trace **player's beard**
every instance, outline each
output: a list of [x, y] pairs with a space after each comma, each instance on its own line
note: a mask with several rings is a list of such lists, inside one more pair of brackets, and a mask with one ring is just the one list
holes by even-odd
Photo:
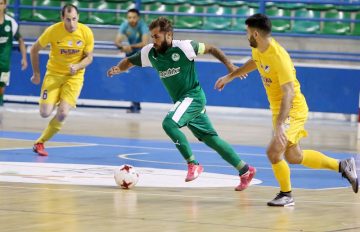
[[158, 52], [162, 54], [166, 52], [166, 51], [171, 45], [168, 44], [166, 40], [164, 40], [157, 49], [157, 53]]
[[253, 37], [251, 34], [250, 39], [248, 39], [250, 46], [254, 48], [257, 48], [258, 45], [254, 37], [254, 35]]

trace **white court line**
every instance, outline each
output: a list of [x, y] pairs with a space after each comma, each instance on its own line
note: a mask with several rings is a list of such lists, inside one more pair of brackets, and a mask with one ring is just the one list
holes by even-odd
[[[54, 188], [56, 189], [45, 187], [44, 188], [38, 187], [32, 187], [14, 186], [0, 185], [0, 188], [17, 189], [41, 190], [55, 191], [68, 192], [79, 192], [96, 193], [113, 194], [117, 191], [123, 191], [129, 194], [149, 196], [165, 197], [184, 198], [192, 198], [207, 199], [230, 200], [239, 200], [239, 198], [232, 197], [216, 196], [192, 195], [170, 194], [145, 193], [141, 192], [141, 190], [136, 191], [135, 189], [129, 190], [121, 190], [114, 186], [114, 191], [85, 190], [83, 189], [79, 190], [71, 189], [66, 189]], [[337, 201], [339, 202], [329, 201], [306, 201], [297, 199], [296, 202], [311, 203], [323, 204], [330, 205], [360, 205], [360, 203], [354, 202], [345, 202]], [[253, 201], [262, 202], [266, 202], [270, 199], [255, 198], [246, 200]], [[313, 189], [308, 191], [314, 191]]]
[[[156, 147], [136, 146], [118, 145], [106, 144], [102, 144], [90, 143], [88, 144], [84, 143], [79, 145], [63, 146], [52, 146], [47, 148], [58, 148], [75, 147], [98, 146], [119, 147], [123, 148], [146, 149], [154, 150], [158, 150], [179, 151], [175, 148], [160, 148]], [[127, 157], [127, 155], [131, 155], [135, 153], [130, 153], [132, 154], [119, 154], [118, 157], [124, 159], [143, 162], [152, 163], [170, 164], [175, 165], [184, 165], [184, 163], [177, 163], [158, 161], [152, 161]], [[237, 153], [238, 155], [243, 156], [251, 156], [264, 157], [265, 159], [266, 155], [265, 154], [247, 153]], [[291, 168], [291, 170], [304, 171], [312, 171], [316, 170], [321, 171], [327, 171], [329, 170], [321, 169], [298, 168]], [[202, 153], [207, 153], [218, 154], [214, 151], [208, 150], [198, 150], [194, 149], [191, 151]], [[234, 167], [222, 165], [204, 165], [202, 166], [215, 167], [228, 168], [232, 168]], [[25, 150], [30, 148], [28, 147], [24, 148], [1, 149], [0, 150], [0, 151], [19, 150]], [[272, 170], [272, 168], [270, 167], [262, 167], [256, 166], [257, 169], [268, 170]], [[150, 154], [148, 153], [136, 153], [137, 155], [142, 154]], [[0, 138], [1, 139], [13, 139], [11, 138]], [[19, 140], [23, 140], [27, 141], [29, 140], [21, 139], [16, 139]], [[57, 141], [52, 141], [55, 142]]]
[[[127, 156], [138, 155], [150, 155], [150, 153], [131, 153], [129, 154], [119, 154], [118, 157], [123, 159], [141, 162], [150, 163], [164, 164], [177, 165], [186, 165], [186, 163], [169, 162], [161, 161], [155, 161], [142, 159], [130, 158]], [[322, 171], [330, 171], [328, 170], [324, 169], [320, 169], [300, 168], [293, 168], [292, 166], [291, 170], [302, 171], [315, 171], [313, 170]], [[207, 167], [212, 167], [229, 168], [233, 169], [233, 167], [229, 165], [208, 165], [202, 164], [202, 166]], [[272, 168], [270, 167], [264, 167], [256, 166], [256, 169], [267, 170], [272, 170]]]

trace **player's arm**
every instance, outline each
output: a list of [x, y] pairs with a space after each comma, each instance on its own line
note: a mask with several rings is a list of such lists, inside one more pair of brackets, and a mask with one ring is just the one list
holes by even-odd
[[[214, 46], [208, 44], [204, 44], [205, 48], [204, 49], [204, 54], [210, 54], [216, 58], [224, 64], [230, 73], [236, 69], [236, 67], [225, 55], [220, 49]], [[201, 50], [200, 46], [202, 46], [202, 44], [199, 44], [199, 50]]]
[[125, 39], [126, 41], [126, 36], [120, 33], [117, 33], [117, 34], [114, 41], [115, 45], [116, 46], [120, 49], [122, 49], [123, 46], [122, 43]]
[[21, 66], [22, 68], [20, 69], [24, 70], [26, 69], [28, 65], [27, 60], [26, 47], [24, 41], [24, 40], [21, 36], [18, 40], [20, 52], [22, 57], [21, 62]]
[[282, 143], [285, 147], [287, 143], [287, 142], [284, 125], [285, 121], [287, 118], [289, 114], [293, 100], [295, 96], [294, 86], [294, 82], [292, 81], [281, 85], [282, 96], [279, 114], [276, 122], [275, 129], [275, 139], [278, 139], [280, 143]]
[[256, 63], [251, 59], [249, 59], [245, 64], [226, 75], [222, 77], [219, 78], [216, 82], [214, 88], [219, 90], [220, 92], [224, 88], [226, 84], [230, 82], [237, 77], [238, 77], [241, 79], [246, 78], [247, 74], [257, 69]]
[[40, 45], [39, 41], [36, 41], [32, 46], [30, 50], [30, 58], [33, 71], [33, 74], [31, 78], [32, 83], [37, 84], [41, 83], [40, 82], [40, 76], [39, 59], [39, 51], [44, 48]]
[[77, 71], [85, 68], [90, 64], [92, 63], [93, 59], [93, 52], [85, 52], [84, 50], [84, 54], [83, 58], [79, 63], [75, 64], [71, 64], [70, 67], [70, 72], [72, 75], [76, 74]]
[[112, 77], [112, 76], [120, 73], [125, 72], [130, 69], [130, 68], [134, 66], [129, 59], [130, 58], [124, 58], [116, 65], [112, 67], [107, 71], [107, 75], [108, 77]]
[[143, 36], [142, 34], [142, 39], [140, 43], [132, 44], [129, 46], [132, 48], [141, 48], [148, 44], [149, 39], [149, 35], [148, 34], [144, 34]]

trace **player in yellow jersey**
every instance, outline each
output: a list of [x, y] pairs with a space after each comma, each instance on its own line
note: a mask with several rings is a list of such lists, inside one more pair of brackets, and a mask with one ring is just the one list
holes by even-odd
[[42, 156], [47, 156], [48, 154], [44, 147], [44, 143], [47, 141], [61, 129], [63, 123], [71, 108], [75, 107], [83, 85], [85, 69], [92, 62], [93, 58], [94, 38], [91, 29], [85, 25], [78, 23], [79, 15], [77, 7], [71, 4], [67, 4], [62, 8], [61, 15], [62, 21], [47, 28], [34, 44], [31, 49], [30, 55], [33, 71], [33, 75], [30, 80], [35, 84], [40, 84], [39, 51], [50, 44], [50, 51], [47, 69], [41, 89], [41, 94], [39, 103], [40, 107], [40, 115], [45, 118], [50, 116], [57, 105], [57, 110], [56, 114], [50, 121], [47, 127], [36, 141], [33, 148], [34, 152]]
[[236, 77], [243, 79], [246, 74], [257, 69], [261, 76], [266, 92], [272, 113], [274, 134], [266, 152], [271, 163], [274, 174], [280, 186], [280, 193], [272, 200], [267, 204], [270, 206], [291, 206], [295, 204], [291, 194], [290, 170], [288, 164], [301, 164], [307, 167], [317, 169], [327, 169], [340, 172], [343, 177], [347, 178], [352, 186], [354, 192], [358, 193], [358, 180], [356, 172], [355, 162], [353, 158], [340, 161], [329, 157], [317, 151], [311, 150], [301, 150], [299, 144], [299, 140], [307, 135], [304, 125], [308, 116], [308, 108], [304, 97], [301, 92], [299, 83], [296, 77], [296, 72], [292, 60], [287, 52], [275, 39], [271, 37], [271, 22], [269, 18], [262, 14], [255, 14], [247, 19], [245, 22], [247, 26], [247, 36], [252, 48], [252, 58], [243, 65], [231, 73], [218, 79], [215, 85], [216, 89], [221, 90]]

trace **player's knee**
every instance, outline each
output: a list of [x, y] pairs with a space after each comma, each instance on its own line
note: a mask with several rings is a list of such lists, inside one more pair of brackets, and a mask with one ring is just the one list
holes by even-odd
[[267, 156], [269, 160], [272, 164], [275, 164], [281, 161], [282, 160], [281, 153], [280, 153], [277, 151], [273, 149], [269, 148], [268, 148], [266, 152]]
[[51, 115], [51, 111], [50, 110], [41, 108], [39, 112], [40, 112], [40, 116], [43, 118], [46, 118], [50, 116]]
[[67, 116], [68, 115], [68, 111], [63, 109], [59, 109], [57, 113], [56, 117], [59, 122], [63, 122]]
[[178, 129], [178, 127], [176, 123], [170, 118], [167, 117], [163, 120], [162, 125], [162, 126], [164, 130], [167, 134], [171, 133], [172, 131]]
[[288, 163], [293, 164], [301, 164], [303, 158], [302, 156], [292, 155], [294, 154], [289, 154], [285, 153], [285, 158]]

